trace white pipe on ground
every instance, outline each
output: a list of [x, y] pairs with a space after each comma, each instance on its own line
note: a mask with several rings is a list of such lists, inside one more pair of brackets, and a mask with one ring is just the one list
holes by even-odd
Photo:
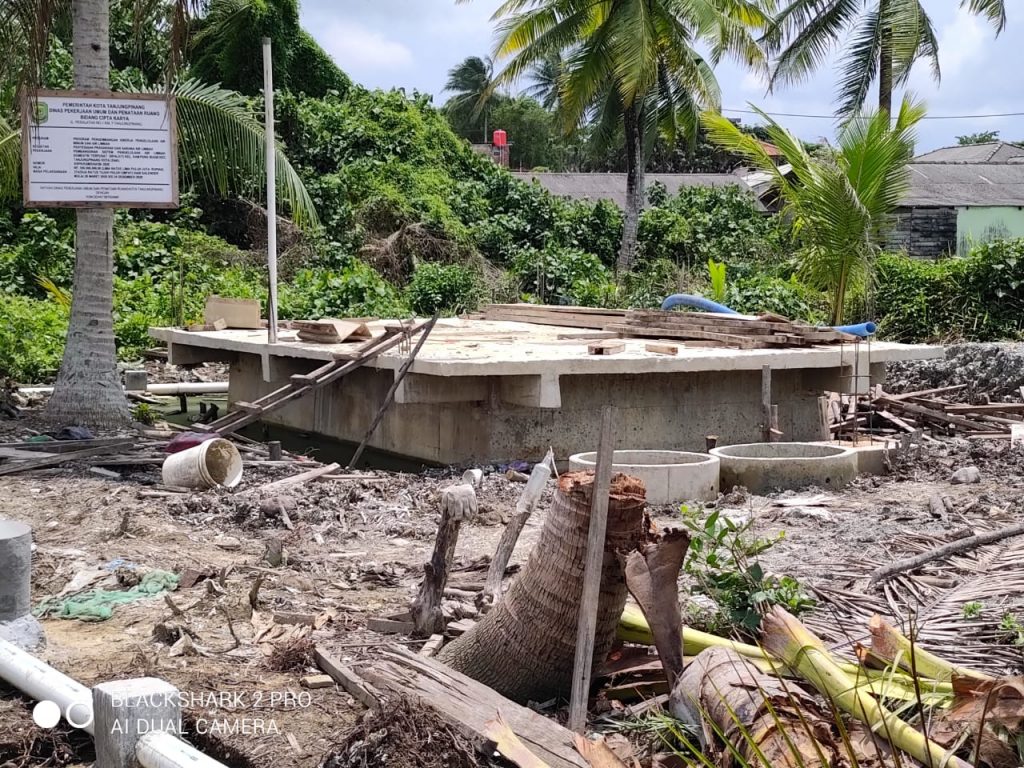
[[211, 758], [167, 732], [157, 731], [143, 736], [136, 745], [136, 757], [140, 765], [147, 768], [226, 768], [222, 763]]
[[60, 707], [61, 715], [74, 726], [93, 734], [93, 710], [91, 690], [5, 640], [0, 639], [0, 678], [37, 701], [49, 700], [54, 702]]
[[[0, 679], [37, 701], [49, 700], [57, 703], [63, 716], [73, 725], [94, 736], [94, 716], [91, 690], [5, 640], [0, 639]], [[142, 768], [227, 768], [225, 765], [207, 756], [169, 733], [156, 731], [143, 736], [136, 746], [136, 756]]]
[[[149, 384], [145, 390], [132, 390], [133, 395], [147, 393], [155, 395], [202, 394], [220, 394], [228, 392], [228, 382], [183, 382], [177, 383]], [[53, 393], [53, 386], [37, 386], [35, 387], [20, 387], [17, 391], [26, 395], [48, 395]]]

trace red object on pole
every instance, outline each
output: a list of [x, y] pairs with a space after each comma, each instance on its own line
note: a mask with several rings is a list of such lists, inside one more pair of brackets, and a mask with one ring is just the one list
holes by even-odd
[[507, 145], [507, 134], [505, 130], [498, 129], [494, 131], [493, 136], [493, 145], [497, 147], [503, 147]]

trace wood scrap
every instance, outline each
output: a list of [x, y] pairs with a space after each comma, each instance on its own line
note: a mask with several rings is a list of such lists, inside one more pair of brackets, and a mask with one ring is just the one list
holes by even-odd
[[427, 637], [444, 632], [445, 622], [441, 605], [462, 523], [474, 518], [479, 510], [475, 488], [467, 483], [443, 489], [441, 496], [441, 517], [431, 559], [423, 565], [424, 575], [419, 592], [410, 609], [414, 625], [414, 634], [419, 637]]
[[598, 736], [594, 741], [582, 735], [578, 734], [574, 738], [574, 744], [577, 750], [587, 761], [592, 768], [627, 768], [626, 764], [617, 756], [607, 744], [604, 736]]
[[324, 674], [322, 675], [311, 675], [300, 678], [300, 684], [303, 688], [312, 689], [319, 689], [331, 687], [335, 686], [335, 680], [330, 675]]
[[[536, 507], [543, 489], [550, 477], [554, 468], [554, 454], [550, 448], [543, 461], [534, 467], [526, 485], [516, 504], [515, 511], [503, 532], [489, 567], [483, 593], [483, 600], [496, 602], [501, 599], [501, 589], [507, 566], [523, 528]], [[535, 474], [539, 474], [532, 485], [529, 480]]]
[[322, 466], [288, 477], [268, 483], [249, 490], [243, 493], [265, 493], [303, 484], [334, 472], [340, 468], [339, 463], [332, 463], [327, 465]]
[[625, 343], [621, 341], [614, 341], [606, 340], [604, 341], [599, 341], [588, 344], [588, 354], [593, 355], [612, 355], [621, 353], [625, 351]]
[[314, 657], [318, 667], [326, 673], [354, 698], [368, 708], [373, 708], [377, 706], [381, 698], [379, 691], [356, 672], [319, 647], [315, 649]]
[[361, 457], [372, 436], [392, 403], [397, 391], [437, 322], [439, 316], [436, 312], [422, 329], [418, 340], [409, 356], [395, 374], [391, 385], [374, 418], [368, 428], [361, 442], [345, 468], [349, 469], [356, 468]]
[[[31, 470], [57, 466], [66, 463], [78, 461], [85, 458], [114, 452], [118, 449], [132, 446], [136, 442], [132, 439], [121, 439], [113, 442], [64, 453], [36, 458], [10, 461], [0, 467], [0, 476], [18, 473]], [[98, 462], [90, 462], [96, 466]]]
[[484, 733], [487, 738], [493, 741], [499, 753], [520, 768], [551, 768], [528, 749], [507, 724], [499, 711], [496, 717], [485, 724]]
[[383, 693], [410, 699], [420, 706], [433, 710], [446, 722], [485, 749], [493, 743], [487, 733], [487, 724], [499, 713], [526, 748], [551, 768], [589, 768], [588, 763], [573, 749], [571, 732], [549, 719], [500, 695], [492, 689], [456, 671], [434, 659], [417, 655], [399, 646], [389, 646], [380, 657], [362, 670], [363, 677]]
[[897, 574], [916, 569], [927, 563], [946, 558], [951, 555], [958, 554], [983, 546], [1016, 536], [1024, 535], [1024, 523], [1019, 523], [1011, 526], [956, 540], [924, 553], [897, 561], [874, 571], [867, 584], [869, 588]]
[[572, 730], [582, 734], [585, 726], [595, 644], [595, 637], [605, 545], [610, 484], [613, 464], [615, 408], [611, 406], [604, 406], [597, 455], [583, 579], [583, 587], [579, 610], [573, 677], [567, 726]]
[[672, 356], [678, 356], [679, 347], [676, 345], [657, 343], [647, 343], [645, 346], [645, 350], [651, 353]]

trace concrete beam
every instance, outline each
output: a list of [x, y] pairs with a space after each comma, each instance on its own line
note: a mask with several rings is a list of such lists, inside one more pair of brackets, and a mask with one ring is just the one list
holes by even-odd
[[185, 344], [171, 341], [168, 345], [168, 363], [172, 365], [190, 365], [207, 362], [234, 362], [237, 358], [238, 352], [228, 350]]
[[499, 392], [500, 398], [503, 402], [519, 406], [549, 409], [556, 409], [562, 407], [561, 392], [558, 375], [551, 373], [543, 373], [539, 375], [506, 376], [500, 377]]
[[395, 394], [395, 402], [402, 404], [426, 404], [485, 401], [489, 399], [490, 391], [490, 378], [483, 376], [455, 377], [441, 377], [409, 373], [400, 384]]
[[139, 741], [148, 734], [162, 732], [177, 736], [182, 733], [179, 690], [168, 682], [155, 678], [140, 678], [103, 683], [93, 687], [94, 734], [97, 758], [96, 765], [105, 768], [138, 768], [136, 752]]

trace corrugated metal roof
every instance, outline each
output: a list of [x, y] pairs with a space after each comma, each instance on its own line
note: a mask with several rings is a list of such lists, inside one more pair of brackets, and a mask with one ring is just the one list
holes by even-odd
[[1024, 148], [1003, 142], [993, 142], [981, 144], [946, 147], [915, 157], [913, 163], [918, 164], [930, 163], [951, 164], [1008, 163], [1014, 158], [1024, 158]]
[[[626, 173], [543, 173], [515, 172], [515, 177], [528, 182], [535, 180], [554, 195], [578, 199], [609, 200], [624, 208], [626, 201]], [[749, 188], [739, 176], [731, 174], [665, 174], [647, 173], [645, 179], [648, 187], [656, 182], [664, 184], [670, 194], [676, 194], [680, 188], [698, 186], [717, 187], [736, 186], [749, 193]]]
[[945, 164], [916, 162], [908, 166], [911, 173], [911, 191], [902, 204], [909, 207], [947, 206], [1024, 206], [1024, 163], [981, 163], [971, 164], [953, 163]]

